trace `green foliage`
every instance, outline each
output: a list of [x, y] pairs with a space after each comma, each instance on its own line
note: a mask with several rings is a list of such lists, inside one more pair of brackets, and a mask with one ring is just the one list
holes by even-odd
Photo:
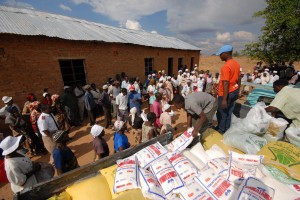
[[243, 50], [243, 54], [249, 55], [251, 58], [261, 60], [270, 63], [274, 62], [291, 61], [300, 61], [300, 0], [266, 0], [268, 6], [263, 10], [254, 13], [254, 17], [262, 17], [266, 20], [265, 25], [262, 29], [262, 35], [258, 37], [258, 41], [246, 45], [245, 49]]

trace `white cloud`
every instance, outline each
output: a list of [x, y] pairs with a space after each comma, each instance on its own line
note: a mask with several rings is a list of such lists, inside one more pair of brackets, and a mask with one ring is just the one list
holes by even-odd
[[253, 33], [245, 31], [238, 31], [233, 33], [234, 38], [239, 39], [237, 40], [247, 41], [251, 41], [255, 40], [255, 37]]
[[154, 30], [152, 30], [151, 33], [157, 34], [158, 32]]
[[217, 32], [216, 34], [216, 38], [218, 42], [226, 42], [230, 41], [231, 37], [231, 34], [229, 32], [221, 33]]
[[34, 9], [34, 7], [30, 4], [14, 0], [7, 0], [2, 4], [13, 7], [25, 8], [30, 9]]
[[[264, 8], [267, 2], [260, 0], [186, 0], [188, 1], [176, 0], [116, 0], [112, 1], [106, 0], [70, 0], [77, 5], [82, 4], [87, 4], [91, 6], [94, 12], [99, 13], [108, 17], [113, 20], [118, 21], [121, 25], [137, 29], [141, 29], [139, 21], [142, 17], [151, 15], [162, 11], [166, 11], [167, 21], [167, 28], [178, 38], [200, 47], [204, 54], [207, 50], [209, 54], [215, 51], [224, 43], [233, 43], [242, 46], [247, 42], [252, 41], [256, 36], [264, 22], [261, 18], [252, 18], [253, 13]], [[147, 28], [144, 24], [146, 30]]]
[[71, 11], [73, 10], [69, 7], [63, 4], [60, 4], [59, 7], [63, 10], [67, 11]]
[[125, 26], [127, 29], [140, 30], [142, 29], [142, 26], [139, 24], [140, 23], [134, 20], [127, 20], [125, 24]]

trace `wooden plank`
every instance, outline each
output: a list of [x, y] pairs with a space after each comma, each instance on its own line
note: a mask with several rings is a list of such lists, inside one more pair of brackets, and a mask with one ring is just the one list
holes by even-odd
[[116, 164], [116, 160], [125, 158], [132, 155], [142, 149], [158, 141], [163, 145], [165, 145], [171, 142], [173, 138], [172, 133], [168, 133], [163, 135], [146, 142], [138, 145], [133, 148], [127, 149], [122, 152], [118, 153], [81, 167], [77, 169], [71, 171], [47, 181], [36, 185], [30, 190], [24, 191], [17, 193], [14, 197], [15, 200], [35, 200], [46, 199], [52, 196], [56, 193], [64, 190], [67, 186], [71, 185], [77, 181], [90, 177], [97, 174], [99, 170]]

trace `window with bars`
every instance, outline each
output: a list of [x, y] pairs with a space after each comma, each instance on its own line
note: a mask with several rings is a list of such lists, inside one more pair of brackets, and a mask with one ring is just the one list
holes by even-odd
[[145, 63], [145, 76], [146, 76], [151, 73], [153, 72], [153, 60], [155, 59], [151, 58], [146, 58], [144, 59]]
[[59, 60], [60, 67], [63, 80], [65, 86], [70, 86], [78, 82], [81, 86], [87, 85], [86, 84], [86, 75], [84, 65], [84, 60], [82, 59], [76, 59], [72, 60]]

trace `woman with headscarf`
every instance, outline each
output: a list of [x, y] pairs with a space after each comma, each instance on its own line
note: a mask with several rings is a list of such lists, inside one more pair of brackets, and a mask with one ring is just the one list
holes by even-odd
[[167, 79], [166, 83], [165, 81], [166, 87], [166, 89], [168, 100], [172, 100], [174, 95], [173, 94], [173, 85], [171, 79], [173, 77], [168, 76]]
[[162, 112], [161, 103], [162, 98], [162, 94], [160, 93], [156, 93], [156, 99], [153, 104], [153, 113], [155, 113], [156, 117], [156, 119], [154, 123], [154, 124], [156, 128], [160, 128], [161, 126], [160, 122], [159, 121], [160, 116]]
[[169, 104], [165, 104], [163, 107], [163, 112], [160, 117], [160, 124], [162, 125], [161, 129], [160, 134], [164, 134], [168, 131], [173, 131], [172, 126], [172, 122], [171, 118], [173, 114], [173, 111], [171, 111], [171, 106]]
[[38, 128], [37, 122], [39, 117], [41, 114], [41, 103], [39, 101], [35, 101], [31, 103], [30, 104], [30, 112], [31, 110], [30, 116], [30, 120], [32, 128], [33, 129], [36, 136], [38, 137], [40, 145], [41, 145], [41, 153], [46, 154], [47, 154], [47, 150], [45, 149], [44, 144], [42, 138], [42, 136]]
[[5, 157], [5, 168], [8, 180], [10, 182], [13, 193], [19, 192], [25, 189], [29, 189], [38, 183], [51, 179], [54, 175], [54, 170], [51, 164], [47, 163], [41, 163], [33, 162], [25, 155], [18, 152], [22, 145], [25, 139], [23, 136], [14, 137], [8, 136], [0, 143], [0, 147], [3, 151], [2, 155], [6, 156]]
[[156, 117], [155, 113], [151, 112], [150, 111], [147, 115], [147, 121], [144, 122], [142, 126], [141, 142], [145, 142], [155, 137], [157, 137], [158, 133], [154, 125], [155, 120], [156, 122]]
[[156, 89], [155, 84], [155, 80], [153, 79], [151, 79], [149, 84], [147, 88], [147, 92], [149, 95], [149, 110], [151, 111], [153, 110], [152, 105], [155, 100]]
[[93, 138], [93, 142], [94, 154], [95, 152], [93, 161], [109, 156], [109, 148], [107, 143], [103, 137], [105, 134], [105, 132], [104, 127], [103, 127], [99, 125], [93, 125], [93, 126], [91, 129], [91, 134]]
[[26, 98], [27, 100], [24, 105], [22, 112], [23, 117], [25, 115], [30, 115], [31, 110], [30, 109], [30, 103], [31, 103], [37, 100], [34, 94], [33, 93], [29, 93]]
[[130, 147], [130, 142], [129, 144], [128, 138], [125, 134], [125, 132], [127, 129], [126, 124], [122, 121], [115, 121], [114, 125], [114, 129], [116, 132], [114, 134], [114, 152], [120, 152]]
[[58, 131], [54, 133], [52, 137], [53, 141], [55, 144], [55, 146], [52, 153], [54, 161], [54, 164], [58, 175], [60, 175], [66, 172], [70, 171], [79, 167], [77, 160], [77, 159], [74, 154], [71, 150], [67, 145], [66, 143], [67, 139], [67, 133], [64, 131]]
[[213, 86], [212, 79], [212, 74], [209, 74], [207, 78], [206, 79], [206, 85], [205, 92], [206, 92], [210, 94], [211, 94], [212, 90], [212, 84]]
[[144, 122], [142, 118], [137, 115], [137, 109], [134, 107], [130, 109], [129, 119], [129, 123], [133, 129], [133, 134], [135, 142], [135, 144], [137, 144], [141, 143], [141, 130], [143, 123]]

